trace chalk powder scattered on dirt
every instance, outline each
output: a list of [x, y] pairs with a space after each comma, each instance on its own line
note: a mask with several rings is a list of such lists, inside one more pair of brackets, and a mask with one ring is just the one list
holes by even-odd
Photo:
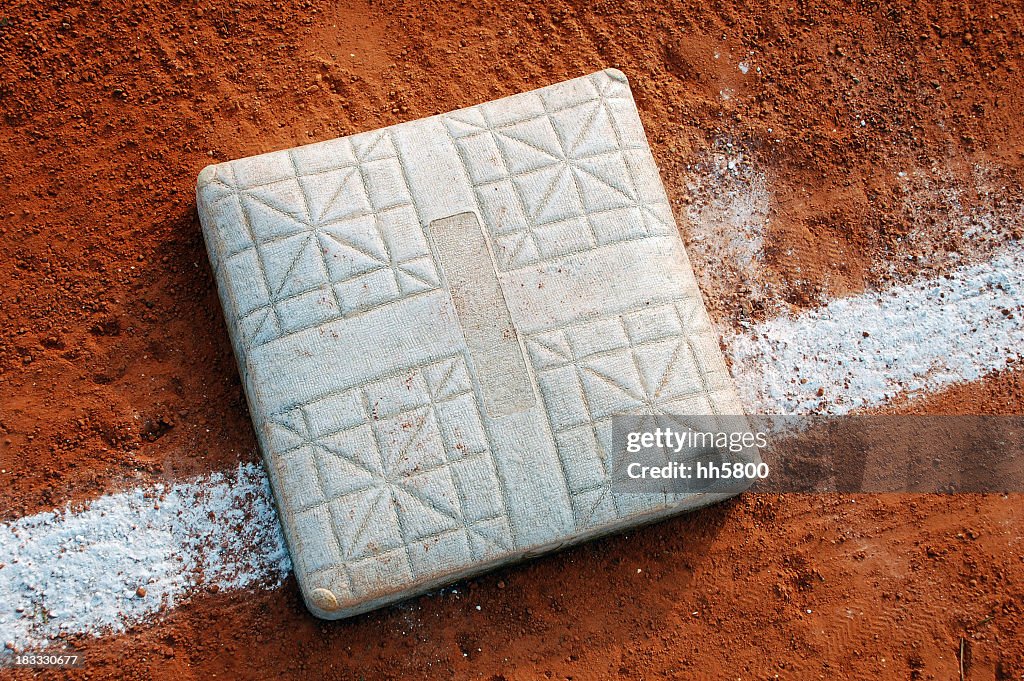
[[[9, 2], [0, 9], [0, 278], [0, 516], [7, 520], [144, 484], [178, 480], [255, 461], [255, 446], [195, 217], [194, 176], [206, 163], [348, 134], [472, 104], [616, 65], [630, 76], [649, 137], [716, 321], [726, 330], [876, 287], [979, 262], [1022, 232], [1021, 166], [1024, 161], [1024, 11], [1012, 1], [926, 7], [903, 3], [820, 4], [594, 3], [343, 3], [285, 0], [272, 6], [105, 3], [57, 9], [40, 2]], [[92, 678], [209, 678], [211, 674], [303, 678], [311, 669], [351, 677], [586, 678], [680, 676], [957, 678], [962, 637], [969, 678], [1018, 678], [1023, 672], [1021, 505], [1017, 497], [744, 497], [734, 502], [483, 578], [430, 597], [341, 624], [318, 623], [305, 613], [294, 587], [204, 594], [125, 635], [80, 640]], [[899, 408], [923, 412], [1022, 412], [1022, 374], [1009, 370]], [[714, 220], [739, 222], [764, 246], [751, 250]]]

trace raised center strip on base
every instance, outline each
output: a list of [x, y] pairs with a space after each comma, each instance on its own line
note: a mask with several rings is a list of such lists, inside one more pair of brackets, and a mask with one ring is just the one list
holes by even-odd
[[526, 365], [524, 354], [499, 282], [493, 260], [478, 219], [474, 213], [466, 212], [432, 221], [429, 226], [429, 237], [432, 251], [440, 265], [452, 298], [481, 389], [484, 408], [490, 417], [500, 417], [523, 411], [535, 405], [536, 397]]

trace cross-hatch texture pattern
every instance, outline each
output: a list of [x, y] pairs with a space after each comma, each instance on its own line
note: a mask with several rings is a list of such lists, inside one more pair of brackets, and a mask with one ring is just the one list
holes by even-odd
[[[377, 131], [208, 167], [200, 176], [197, 196], [200, 215], [239, 365], [303, 593], [313, 613], [333, 618], [351, 615], [520, 558], [710, 502], [706, 495], [619, 494], [611, 488], [611, 418], [618, 414], [740, 414], [740, 407], [681, 242], [624, 75], [605, 71], [521, 95]], [[506, 374], [515, 391], [494, 379]]]
[[362, 570], [383, 571], [379, 577], [400, 585], [436, 571], [438, 561], [488, 561], [512, 549], [512, 537], [501, 490], [465, 359], [459, 355], [388, 379], [372, 382], [268, 418], [267, 430], [277, 475], [294, 516], [300, 550], [308, 555], [307, 566], [314, 574], [341, 568], [340, 583], [346, 598], [358, 592], [355, 575]]
[[718, 364], [705, 361], [717, 351], [717, 341], [699, 296], [669, 304], [587, 321], [529, 337], [527, 343], [570, 494], [577, 528], [591, 527], [632, 514], [650, 501], [637, 495], [616, 495], [612, 493], [611, 457], [612, 417], [618, 415], [640, 415], [661, 416], [730, 413], [732, 394], [731, 379]]
[[218, 262], [229, 282], [245, 282], [234, 289], [236, 323], [246, 344], [261, 344], [287, 334], [436, 287], [440, 284], [413, 205], [413, 200], [389, 134], [383, 131], [332, 141], [327, 165], [290, 150], [278, 154], [251, 174], [244, 164], [224, 166], [207, 186], [209, 212]]
[[520, 96], [514, 107], [497, 102], [449, 114], [442, 119], [469, 174], [484, 220], [490, 229], [500, 269], [514, 269], [602, 245], [674, 232], [674, 224], [644, 137], [637, 135], [636, 111], [627, 87], [621, 81], [608, 78], [580, 80], [569, 96], [566, 89], [544, 90]]

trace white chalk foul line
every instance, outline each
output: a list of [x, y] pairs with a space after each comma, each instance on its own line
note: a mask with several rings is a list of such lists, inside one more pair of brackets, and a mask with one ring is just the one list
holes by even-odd
[[[247, 465], [230, 474], [216, 474], [163, 488], [142, 489], [101, 497], [83, 509], [43, 513], [0, 525], [0, 639], [23, 649], [71, 634], [120, 631], [186, 599], [205, 584], [227, 589], [280, 582], [291, 570], [266, 478], [260, 466]], [[935, 390], [1006, 368], [1008, 358], [1024, 348], [1024, 248], [1014, 245], [987, 264], [960, 269], [949, 276], [842, 300], [793, 318], [772, 320], [728, 341], [737, 379], [749, 410], [756, 413], [846, 412], [854, 408], [883, 405], [895, 395]]]
[[19, 649], [40, 645], [63, 634], [117, 632], [176, 603], [206, 585], [229, 589], [261, 583], [278, 584], [292, 569], [265, 475], [260, 466], [248, 464], [229, 474], [218, 473], [178, 484], [134, 490], [98, 498], [83, 509], [40, 513], [0, 526], [0, 640]]
[[899, 395], [915, 396], [958, 383], [976, 380], [991, 372], [1005, 369], [1024, 352], [1024, 246], [1015, 242], [990, 261], [958, 270], [949, 275], [832, 302], [825, 306], [791, 318], [774, 319], [726, 340], [735, 376], [745, 404], [754, 412], [793, 414], [822, 413], [840, 414], [863, 408], [882, 405]]

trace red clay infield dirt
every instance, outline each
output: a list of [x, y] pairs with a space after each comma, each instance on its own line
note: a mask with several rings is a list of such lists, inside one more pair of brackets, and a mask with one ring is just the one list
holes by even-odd
[[[148, 482], [175, 480], [256, 460], [255, 443], [200, 234], [194, 199], [195, 175], [208, 163], [353, 133], [462, 107], [614, 66], [627, 73], [685, 239], [692, 239], [685, 207], [705, 199], [687, 180], [721, 144], [740, 149], [772, 186], [763, 266], [752, 283], [698, 249], [691, 252], [696, 267], [710, 273], [704, 295], [722, 329], [921, 274], [931, 249], [959, 250], [958, 236], [946, 230], [953, 192], [959, 210], [1020, 211], [1024, 152], [1024, 9], [1018, 1], [770, 2], [686, 1], [414, 2], [57, 2], [0, 2], [0, 479], [0, 519], [6, 520]], [[129, 633], [77, 640], [89, 663], [71, 678], [372, 678], [591, 679], [622, 678], [854, 678], [959, 679], [1020, 679], [1024, 673], [1024, 509], [1020, 496], [746, 496], [734, 501], [471, 581], [458, 589], [339, 623], [318, 622], [304, 611], [293, 581], [275, 590], [204, 594]], [[898, 407], [920, 413], [1024, 413], [1024, 377], [1009, 372]], [[899, 173], [923, 168], [911, 199]], [[1006, 238], [1023, 238], [1019, 221], [1000, 226]]]

